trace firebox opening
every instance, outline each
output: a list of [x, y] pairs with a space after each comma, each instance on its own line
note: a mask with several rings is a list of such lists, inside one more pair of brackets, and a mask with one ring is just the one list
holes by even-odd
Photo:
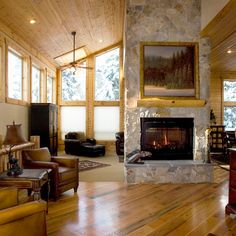
[[155, 160], [193, 160], [193, 118], [141, 118], [141, 151], [148, 151], [152, 153], [152, 156], [148, 159]]

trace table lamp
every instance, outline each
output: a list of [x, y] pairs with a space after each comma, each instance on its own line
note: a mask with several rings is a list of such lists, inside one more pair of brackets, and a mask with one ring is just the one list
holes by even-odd
[[11, 150], [12, 152], [12, 147], [16, 145], [22, 144], [27, 142], [27, 140], [23, 137], [21, 128], [21, 124], [15, 124], [14, 120], [13, 122], [13, 125], [7, 125], [7, 129], [5, 138], [3, 142], [4, 145], [9, 145], [8, 160], [8, 164], [7, 169], [8, 167], [7, 174], [7, 175], [12, 176], [14, 175], [15, 176], [22, 174], [23, 172], [22, 167], [21, 169], [18, 163], [18, 160], [14, 157], [13, 156]]

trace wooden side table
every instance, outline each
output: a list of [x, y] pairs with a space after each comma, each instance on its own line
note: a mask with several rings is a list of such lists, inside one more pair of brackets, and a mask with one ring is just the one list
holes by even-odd
[[2, 187], [6, 187], [13, 186], [18, 188], [32, 190], [33, 194], [34, 200], [37, 200], [41, 199], [41, 192], [40, 194], [41, 188], [45, 186], [47, 195], [45, 200], [46, 200], [48, 204], [50, 187], [49, 182], [49, 173], [52, 171], [49, 169], [23, 169], [23, 174], [22, 174], [18, 176], [8, 176], [6, 171], [1, 173], [0, 176], [0, 186]]

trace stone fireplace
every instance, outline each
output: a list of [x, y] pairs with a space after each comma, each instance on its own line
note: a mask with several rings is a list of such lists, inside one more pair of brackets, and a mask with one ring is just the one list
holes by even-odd
[[[125, 169], [126, 179], [128, 183], [152, 182], [155, 183], [187, 183], [212, 182], [212, 165], [207, 163], [208, 157], [207, 141], [206, 130], [209, 125], [209, 88], [210, 80], [209, 76], [210, 72], [209, 65], [210, 45], [208, 39], [199, 37], [201, 29], [200, 24], [201, 13], [200, 8], [200, 0], [193, 0], [183, 1], [173, 0], [169, 1], [163, 0], [154, 1], [150, 0], [126, 0], [126, 17], [124, 45], [125, 52], [124, 56], [125, 60], [124, 76], [125, 78], [125, 156], [136, 149], [148, 148], [139, 142], [146, 136], [141, 133], [142, 118], [146, 118], [150, 119], [157, 118], [187, 118], [192, 120], [192, 129], [181, 133], [185, 135], [188, 131], [192, 135], [192, 139], [187, 141], [178, 133], [179, 145], [173, 136], [175, 132], [173, 128], [169, 130], [172, 134], [167, 134], [172, 141], [168, 144], [166, 137], [167, 130], [159, 131], [163, 141], [161, 141], [162, 150], [157, 150], [159, 144], [155, 142], [158, 140], [152, 140], [152, 146], [157, 148], [151, 152], [156, 156], [161, 156], [161, 159], [149, 160], [145, 160], [143, 164], [125, 164]], [[166, 98], [166, 102], [159, 102], [158, 97], [154, 104], [152, 98], [140, 103], [140, 42], [198, 42], [199, 47], [198, 64], [198, 79], [195, 84], [196, 92], [196, 99], [206, 101], [199, 106], [195, 102], [185, 101], [189, 98]], [[168, 147], [176, 148], [178, 146], [180, 151], [170, 158], [170, 151], [167, 155], [164, 149]], [[187, 148], [181, 142], [186, 141], [192, 150], [185, 150], [187, 154], [183, 157], [182, 150]], [[146, 135], [152, 136], [151, 132]]]

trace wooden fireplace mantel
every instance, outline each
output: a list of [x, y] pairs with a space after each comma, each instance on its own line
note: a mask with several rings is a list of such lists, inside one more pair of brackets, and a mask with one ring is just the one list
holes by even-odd
[[150, 98], [146, 98], [144, 99], [139, 99], [137, 102], [137, 106], [140, 107], [202, 107], [206, 105], [206, 100], [196, 99], [168, 99]]

